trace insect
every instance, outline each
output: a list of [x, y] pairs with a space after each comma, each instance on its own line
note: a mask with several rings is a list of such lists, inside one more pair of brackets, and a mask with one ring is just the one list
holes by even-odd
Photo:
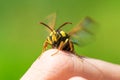
[[[48, 44], [52, 46], [52, 48], [57, 48], [59, 50], [67, 51], [72, 53], [75, 54], [76, 54], [74, 48], [74, 44], [79, 46], [83, 46], [87, 44], [92, 41], [93, 41], [94, 37], [94, 35], [95, 31], [93, 31], [97, 29], [95, 29], [96, 25], [95, 27], [96, 22], [91, 19], [90, 17], [86, 17], [81, 20], [75, 27], [74, 26], [72, 30], [71, 28], [71, 31], [67, 33], [64, 31], [60, 29], [68, 24], [73, 24], [70, 22], [66, 22], [61, 25], [56, 29], [54, 29], [55, 26], [56, 16], [57, 15], [53, 14], [47, 17], [47, 18], [49, 22], [48, 24], [44, 23], [45, 22], [40, 22], [40, 24], [44, 25], [46, 27], [50, 30], [50, 34], [45, 41], [43, 47], [43, 53], [47, 48]], [[86, 57], [81, 56], [77, 55], [77, 56], [81, 61], [82, 59], [83, 65], [86, 64], [91, 65], [89, 66], [94, 67], [94, 69], [98, 71], [99, 73], [100, 78], [105, 76], [102, 75], [102, 71], [97, 67], [93, 64], [86, 60]]]
[[[61, 25], [56, 29], [54, 29], [55, 25], [56, 18], [56, 14], [53, 14], [49, 16], [48, 15], [47, 19], [50, 19], [49, 23], [47, 24], [43, 22], [40, 22], [40, 24], [44, 25], [46, 27], [51, 31], [50, 34], [45, 41], [43, 47], [43, 53], [47, 48], [48, 44], [51, 45], [52, 48], [56, 48], [60, 50], [68, 51], [72, 53], [75, 53], [74, 48], [74, 44], [81, 46], [84, 44], [88, 43], [89, 42], [88, 38], [93, 35], [93, 32], [89, 29], [92, 23], [93, 25], [94, 21], [89, 17], [86, 17], [79, 22], [78, 25], [77, 25], [72, 29], [71, 30], [71, 31], [67, 33], [60, 29], [63, 27], [68, 24], [73, 24], [70, 22], [66, 22]], [[86, 41], [84, 40], [87, 39]]]

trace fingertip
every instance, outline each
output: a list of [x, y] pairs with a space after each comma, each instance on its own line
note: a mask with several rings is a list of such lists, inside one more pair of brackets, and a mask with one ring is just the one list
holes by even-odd
[[[103, 76], [101, 66], [99, 66], [104, 62], [100, 61], [99, 61], [95, 59], [85, 58], [86, 57], [82, 58], [81, 58], [77, 56], [72, 53], [64, 51], [63, 51], [56, 49], [52, 49], [48, 50], [43, 53], [42, 54], [32, 65], [29, 69], [21, 79], [22, 80], [67, 80], [71, 77], [76, 76], [80, 76], [84, 78], [86, 78], [82, 80], [88, 79], [89, 80], [97, 80], [99, 78], [101, 80], [103, 80]], [[99, 63], [100, 65], [98, 65]], [[79, 78], [78, 80], [80, 80]]]

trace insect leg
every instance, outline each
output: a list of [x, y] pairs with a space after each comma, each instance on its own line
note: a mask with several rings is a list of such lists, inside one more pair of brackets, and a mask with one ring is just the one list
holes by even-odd
[[[46, 40], [43, 45], [42, 53], [41, 54], [46, 50], [48, 44], [47, 40]], [[41, 56], [37, 57], [40, 58], [40, 57]]]
[[62, 50], [62, 49], [64, 45], [64, 43], [65, 42], [61, 41], [59, 46], [58, 49], [61, 50]]
[[48, 45], [48, 42], [46, 40], [43, 45], [42, 53], [43, 52], [46, 50], [46, 49]]
[[58, 46], [58, 51], [56, 52], [53, 54], [52, 55], [52, 56], [56, 54], [57, 53], [58, 53], [59, 50], [62, 50], [66, 44], [69, 40], [70, 39], [66, 39], [65, 42], [61, 41], [59, 47]]
[[52, 55], [52, 56], [58, 53], [58, 51], [62, 49], [64, 43], [65, 42], [61, 41], [57, 51], [53, 54]]
[[64, 43], [62, 40], [58, 48], [60, 50], [62, 50], [69, 40], [67, 38]]
[[72, 53], [74, 50], [73, 43], [69, 40], [70, 50]]

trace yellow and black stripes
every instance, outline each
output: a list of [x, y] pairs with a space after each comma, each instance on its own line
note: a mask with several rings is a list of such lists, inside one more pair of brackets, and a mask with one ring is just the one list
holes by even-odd
[[52, 47], [53, 48], [57, 48], [61, 50], [65, 50], [68, 51], [73, 52], [74, 49], [73, 44], [70, 40], [70, 36], [66, 33], [64, 31], [56, 30], [58, 31], [53, 30], [47, 38], [46, 42], [45, 43], [44, 47], [46, 50], [46, 44], [50, 44]]

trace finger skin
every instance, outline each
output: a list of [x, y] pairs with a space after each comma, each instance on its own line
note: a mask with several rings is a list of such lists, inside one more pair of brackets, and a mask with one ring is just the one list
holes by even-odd
[[[88, 60], [86, 59], [87, 61], [90, 62], [91, 64], [94, 64], [101, 72], [103, 76], [103, 79], [102, 80], [120, 80], [120, 65], [117, 65], [117, 64], [108, 63], [109, 62], [101, 61], [101, 60], [91, 59], [89, 58]], [[100, 80], [101, 80], [101, 79]]]
[[76, 76], [69, 79], [70, 80], [89, 80], [78, 76]]
[[[109, 63], [98, 60], [86, 58], [82, 58], [82, 59], [73, 54], [69, 53], [70, 52], [59, 51], [56, 49], [52, 49], [50, 50], [49, 50], [43, 53], [32, 65], [29, 69], [23, 76], [20, 80], [67, 80], [72, 77], [76, 76], [80, 76], [86, 79], [87, 80], [120, 80], [120, 75], [119, 77], [120, 71], [120, 66], [111, 64]], [[56, 55], [50, 56], [56, 52], [57, 51], [58, 51]]]

